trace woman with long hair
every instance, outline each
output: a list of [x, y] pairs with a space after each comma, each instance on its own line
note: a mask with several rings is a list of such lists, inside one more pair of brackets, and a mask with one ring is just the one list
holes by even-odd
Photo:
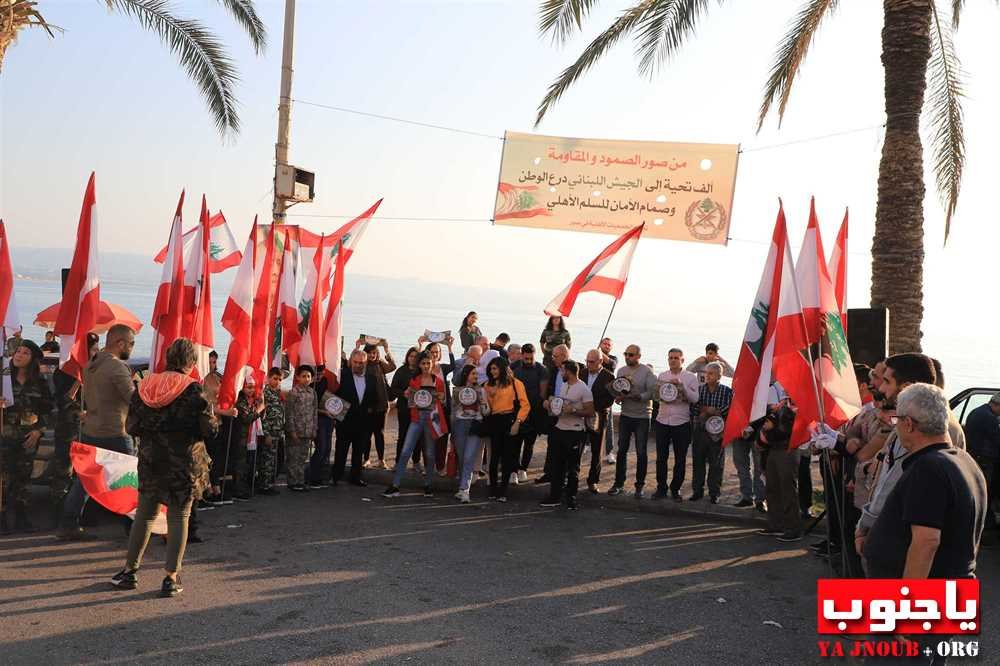
[[[445, 393], [444, 410], [446, 417], [450, 423], [452, 410], [450, 375], [456, 370], [456, 360], [453, 353], [453, 337], [449, 336], [446, 340], [449, 354], [449, 362], [445, 364], [440, 363], [441, 357], [441, 345], [437, 343], [432, 343], [425, 349], [430, 355], [433, 363], [432, 372], [443, 380]], [[447, 449], [448, 435], [444, 434], [435, 439], [435, 459], [438, 471], [444, 470], [447, 458]]]
[[194, 346], [187, 338], [177, 338], [166, 351], [166, 371], [150, 375], [143, 380], [133, 395], [126, 422], [127, 433], [138, 439], [138, 481], [139, 501], [129, 539], [125, 567], [112, 578], [111, 584], [120, 589], [136, 589], [138, 582], [137, 573], [161, 504], [166, 505], [168, 526], [165, 572], [160, 594], [165, 597], [174, 597], [182, 591], [179, 575], [188, 536], [188, 523], [194, 499], [200, 497], [209, 480], [209, 460], [204, 441], [217, 433], [218, 423], [211, 406], [203, 395], [203, 387], [189, 375], [198, 360]]
[[564, 344], [571, 349], [571, 337], [570, 333], [566, 327], [564, 318], [557, 315], [551, 315], [547, 323], [540, 336], [540, 343], [543, 354], [543, 364], [550, 369], [553, 367], [552, 358], [552, 351], [559, 345]]
[[[443, 405], [444, 401], [444, 381], [433, 373], [433, 362], [428, 352], [421, 352], [417, 360], [420, 373], [411, 380], [404, 394], [407, 399], [412, 405], [409, 410], [411, 421], [400, 458], [396, 462], [395, 472], [392, 484], [383, 493], [383, 497], [395, 497], [399, 495], [399, 486], [408, 461], [418, 442], [423, 440], [425, 447], [426, 481], [424, 495], [431, 498], [433, 494], [431, 483], [434, 471], [434, 439], [448, 431]], [[420, 391], [430, 392], [430, 401], [425, 404], [418, 401]]]
[[[390, 395], [395, 401], [398, 431], [395, 460], [398, 461], [401, 455], [406, 436], [410, 423], [410, 415], [407, 400], [404, 394], [412, 378], [420, 373], [417, 363], [417, 358], [419, 351], [417, 347], [410, 347], [404, 357], [404, 362], [394, 373], [390, 385]], [[420, 446], [413, 451], [413, 460], [415, 465], [419, 463], [420, 453]]]
[[[489, 476], [490, 499], [502, 502], [507, 502], [507, 489], [510, 478], [517, 470], [517, 445], [519, 429], [529, 416], [530, 408], [525, 388], [522, 382], [514, 377], [507, 360], [502, 357], [496, 357], [489, 362], [486, 369], [487, 379], [485, 390], [490, 413], [484, 424], [485, 433], [490, 439]], [[497, 472], [498, 463], [501, 468], [501, 477], [498, 485]]]
[[476, 324], [478, 320], [478, 314], [474, 311], [470, 311], [463, 319], [459, 329], [460, 336], [460, 340], [463, 350], [463, 354], [467, 352], [469, 347], [475, 344], [475, 341], [482, 333]]
[[461, 370], [455, 382], [453, 401], [453, 425], [452, 436], [458, 459], [460, 473], [458, 491], [454, 497], [463, 503], [469, 503], [472, 478], [480, 458], [481, 442], [480, 433], [484, 417], [490, 412], [485, 390], [478, 385], [475, 365], [466, 365]]
[[[12, 521], [15, 532], [30, 532], [35, 530], [27, 516], [30, 480], [35, 456], [52, 408], [51, 394], [47, 384], [41, 377], [40, 362], [44, 353], [33, 341], [21, 339], [10, 360], [10, 368], [5, 368], [2, 374], [10, 374], [13, 403], [9, 404], [0, 396], [0, 414], [3, 420], [0, 442], [3, 465], [0, 469], [0, 485], [4, 496], [1, 503], [7, 514], [0, 514], [0, 533], [8, 533]], [[6, 519], [13, 508], [13, 521]]]

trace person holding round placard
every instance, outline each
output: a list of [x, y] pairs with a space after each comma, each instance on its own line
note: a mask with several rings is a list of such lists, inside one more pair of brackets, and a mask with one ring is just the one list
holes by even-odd
[[[674, 501], [681, 501], [680, 491], [685, 478], [687, 453], [691, 442], [691, 406], [698, 402], [699, 392], [698, 376], [683, 369], [684, 356], [682, 350], [673, 347], [668, 353], [668, 369], [657, 377], [660, 406], [655, 421], [656, 448], [657, 452], [656, 468], [657, 488], [654, 499], [667, 497], [667, 467], [671, 447], [674, 454], [674, 464], [669, 489]], [[703, 496], [697, 492], [690, 499], [697, 500]]]
[[386, 497], [395, 497], [399, 495], [399, 486], [408, 461], [419, 440], [423, 440], [425, 448], [426, 478], [424, 495], [428, 497], [433, 496], [431, 483], [434, 471], [434, 440], [448, 432], [447, 421], [443, 410], [444, 397], [444, 381], [433, 372], [433, 361], [429, 353], [423, 351], [418, 357], [417, 361], [420, 372], [411, 381], [404, 394], [409, 401], [411, 421], [407, 434], [401, 457], [397, 460], [393, 482], [382, 494]]
[[559, 394], [545, 401], [544, 406], [557, 420], [549, 434], [549, 446], [552, 451], [551, 460], [551, 476], [549, 497], [540, 503], [541, 507], [555, 507], [561, 504], [564, 488], [567, 508], [574, 511], [577, 507], [576, 500], [579, 476], [581, 452], [587, 436], [587, 420], [595, 415], [593, 394], [587, 383], [579, 379], [579, 369], [576, 361], [568, 360], [562, 364], [561, 370], [563, 381]]
[[460, 469], [458, 493], [454, 496], [463, 503], [469, 503], [472, 478], [481, 455], [481, 441], [480, 434], [484, 417], [490, 412], [485, 391], [478, 385], [475, 366], [468, 365], [463, 367], [457, 378], [452, 402], [453, 425], [452, 434]]
[[[449, 377], [456, 369], [456, 362], [453, 351], [454, 338], [448, 335], [443, 342], [448, 346], [449, 362], [444, 364], [440, 362], [442, 357], [441, 344], [433, 342], [425, 349], [430, 355], [432, 362], [432, 372], [444, 382], [444, 410], [446, 418], [450, 423], [452, 410], [452, 405], [450, 392], [451, 388]], [[447, 457], [447, 449], [448, 435], [444, 434], [435, 439], [435, 459], [438, 471], [442, 472], [445, 468]]]
[[[506, 502], [507, 490], [511, 475], [517, 470], [518, 434], [530, 411], [529, 401], [523, 383], [511, 373], [506, 359], [499, 357], [490, 361], [487, 367], [488, 380], [485, 387], [490, 413], [486, 420], [485, 430], [490, 439], [489, 482], [491, 500]], [[499, 464], [501, 476], [498, 483], [497, 475]]]
[[721, 363], [709, 362], [704, 369], [705, 381], [699, 388], [699, 397], [693, 408], [696, 415], [692, 446], [693, 461], [692, 500], [700, 499], [704, 493], [706, 465], [708, 469], [707, 485], [710, 502], [714, 504], [718, 502], [723, 474], [724, 462], [722, 447], [722, 437], [733, 394], [732, 389], [720, 383], [724, 369]]
[[[395, 402], [397, 417], [397, 439], [395, 460], [400, 459], [410, 421], [408, 402], [404, 394], [412, 378], [420, 373], [416, 361], [419, 351], [418, 347], [410, 347], [406, 353], [403, 365], [394, 372], [390, 384], [390, 396]], [[417, 447], [414, 451], [412, 457], [415, 467], [419, 462], [421, 448]]]
[[618, 436], [618, 450], [616, 458], [616, 471], [614, 484], [608, 491], [608, 495], [621, 495], [624, 491], [628, 462], [627, 457], [632, 437], [635, 437], [636, 455], [635, 495], [638, 500], [644, 497], [644, 486], [647, 469], [649, 429], [651, 410], [651, 403], [656, 387], [656, 379], [652, 371], [648, 366], [641, 363], [641, 350], [638, 345], [632, 344], [624, 350], [625, 366], [619, 368], [616, 379], [611, 384], [611, 393], [621, 405]]

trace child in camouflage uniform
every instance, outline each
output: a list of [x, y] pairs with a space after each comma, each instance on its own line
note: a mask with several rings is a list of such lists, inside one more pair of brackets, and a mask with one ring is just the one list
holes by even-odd
[[276, 463], [279, 446], [284, 446], [285, 417], [283, 401], [280, 389], [282, 374], [280, 368], [270, 368], [263, 391], [264, 409], [262, 416], [262, 425], [264, 437], [258, 448], [257, 480], [258, 494], [267, 495], [277, 495], [278, 491], [273, 485], [277, 474]]
[[285, 404], [286, 460], [286, 474], [289, 490], [299, 492], [307, 489], [304, 483], [305, 468], [309, 454], [310, 443], [316, 435], [318, 410], [316, 393], [311, 385], [314, 372], [310, 366], [302, 365], [297, 368], [294, 386], [287, 396]]

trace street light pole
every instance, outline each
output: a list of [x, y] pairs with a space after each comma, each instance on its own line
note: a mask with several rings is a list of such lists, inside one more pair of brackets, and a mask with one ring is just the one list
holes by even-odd
[[287, 206], [287, 200], [278, 193], [277, 186], [278, 168], [288, 165], [288, 157], [290, 138], [291, 104], [292, 75], [294, 70], [292, 66], [294, 47], [295, 0], [285, 0], [284, 24], [280, 89], [277, 138], [275, 146], [275, 187], [273, 205], [273, 218], [276, 223], [281, 224], [285, 222]]

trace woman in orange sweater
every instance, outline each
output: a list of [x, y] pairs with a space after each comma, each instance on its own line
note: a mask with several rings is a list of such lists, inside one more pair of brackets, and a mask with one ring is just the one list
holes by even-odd
[[[527, 419], [530, 412], [530, 406], [523, 383], [514, 377], [510, 370], [508, 361], [501, 356], [490, 361], [486, 368], [487, 380], [485, 388], [490, 414], [486, 417], [484, 425], [485, 433], [490, 439], [489, 481], [490, 499], [506, 503], [509, 477], [518, 470], [518, 459], [517, 435], [521, 426]], [[501, 469], [501, 476], [499, 486], [497, 480], [498, 462]]]

